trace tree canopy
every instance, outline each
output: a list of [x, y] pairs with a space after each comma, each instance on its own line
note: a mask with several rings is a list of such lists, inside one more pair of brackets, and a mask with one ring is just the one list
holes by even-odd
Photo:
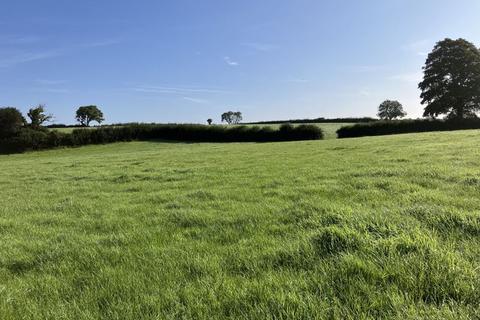
[[52, 115], [49, 115], [45, 114], [45, 106], [40, 104], [36, 107], [32, 108], [28, 111], [27, 115], [31, 122], [30, 125], [33, 128], [38, 128], [44, 123], [49, 121], [53, 118]]
[[463, 39], [451, 40], [453, 39], [446, 39], [437, 43], [432, 51], [428, 56], [424, 69], [424, 79], [418, 86], [422, 91], [421, 96], [422, 104], [426, 104], [424, 111], [424, 116], [434, 118], [445, 113], [448, 118], [460, 118], [476, 117], [476, 113], [480, 108], [480, 50], [473, 44]]
[[223, 113], [221, 116], [221, 121], [230, 124], [237, 124], [241, 122], [243, 118], [241, 112], [237, 112], [230, 111]]
[[76, 112], [76, 120], [83, 126], [89, 126], [91, 121], [94, 121], [100, 124], [104, 119], [102, 111], [96, 106], [92, 105], [88, 106], [85, 106], [79, 107], [77, 111]]
[[25, 124], [25, 120], [21, 113], [18, 109], [11, 107], [7, 107], [3, 108], [0, 108], [0, 138], [12, 136], [22, 128]]
[[397, 101], [386, 100], [380, 104], [377, 115], [382, 119], [389, 120], [391, 120], [404, 117], [407, 113], [403, 110], [403, 107], [401, 103]]

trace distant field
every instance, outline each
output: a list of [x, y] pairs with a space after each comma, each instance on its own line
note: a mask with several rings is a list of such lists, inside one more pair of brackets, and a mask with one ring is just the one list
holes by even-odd
[[325, 135], [325, 139], [335, 139], [337, 138], [336, 131], [342, 127], [345, 126], [351, 125], [354, 123], [316, 123], [315, 125], [319, 126], [323, 131]]
[[[325, 139], [335, 139], [336, 137], [336, 132], [340, 127], [350, 125], [353, 123], [318, 123], [314, 125], [320, 126], [319, 127], [323, 130], [325, 137]], [[80, 129], [78, 128], [57, 128], [51, 130], [57, 130], [61, 132], [70, 132], [74, 130], [75, 129]], [[258, 125], [261, 126], [268, 126], [276, 128], [280, 126], [281, 125], [272, 125], [269, 124], [265, 125]]]
[[49, 130], [56, 130], [60, 132], [70, 133], [71, 132], [76, 129], [91, 129], [96, 127], [81, 128], [83, 127], [67, 127], [63, 128], [53, 128]]
[[214, 144], [135, 142], [62, 149], [0, 157], [0, 319], [414, 319], [478, 319], [480, 297], [480, 130], [337, 140], [275, 143], [244, 143]]

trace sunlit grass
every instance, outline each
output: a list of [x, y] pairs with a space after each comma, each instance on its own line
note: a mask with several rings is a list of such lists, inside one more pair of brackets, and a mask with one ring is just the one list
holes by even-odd
[[390, 318], [472, 319], [477, 317], [480, 300], [480, 131], [463, 131], [338, 140], [278, 143], [206, 144], [135, 142], [38, 152], [0, 157], [0, 319], [214, 319], [229, 318], [252, 319], [335, 319]]

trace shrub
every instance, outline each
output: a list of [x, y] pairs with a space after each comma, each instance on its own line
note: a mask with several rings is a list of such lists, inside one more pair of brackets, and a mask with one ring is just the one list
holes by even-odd
[[0, 138], [7, 138], [15, 135], [25, 124], [25, 120], [21, 113], [18, 109], [10, 107], [0, 108]]
[[289, 123], [284, 123], [286, 124], [282, 124], [279, 129], [282, 134], [289, 134], [294, 130], [294, 126], [293, 125]]
[[337, 132], [338, 138], [344, 138], [368, 136], [385, 135], [434, 131], [446, 131], [472, 129], [480, 129], [480, 119], [473, 119], [449, 120], [432, 120], [428, 119], [420, 120], [381, 121], [369, 123], [361, 123], [340, 128]]
[[367, 122], [371, 122], [380, 121], [377, 119], [368, 117], [356, 118], [334, 118], [328, 119], [324, 118], [306, 119], [302, 119], [280, 120], [264, 121], [254, 122], [242, 123], [245, 124], [284, 124], [288, 123], [293, 124], [301, 124], [324, 123], [354, 123]]
[[48, 147], [46, 142], [47, 140], [47, 133], [43, 131], [28, 129], [30, 128], [23, 128], [17, 135], [7, 138], [0, 140], [0, 152], [5, 153], [22, 152], [28, 150], [37, 150], [43, 148]]

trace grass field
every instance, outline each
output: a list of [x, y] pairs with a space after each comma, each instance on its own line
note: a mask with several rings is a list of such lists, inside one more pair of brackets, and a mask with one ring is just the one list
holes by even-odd
[[458, 131], [338, 140], [281, 143], [203, 144], [136, 142], [47, 151], [0, 157], [0, 319], [367, 319], [478, 319], [480, 298], [480, 131]]
[[336, 131], [339, 129], [344, 126], [352, 125], [354, 123], [318, 123], [314, 125], [316, 125], [320, 127], [323, 130], [324, 134], [324, 139], [336, 139], [337, 137]]
[[[63, 128], [52, 128], [49, 130], [54, 130], [65, 133], [71, 133], [73, 130], [78, 129], [85, 129], [81, 127], [65, 127]], [[92, 128], [94, 129], [95, 127], [90, 127], [87, 129], [92, 129]]]

